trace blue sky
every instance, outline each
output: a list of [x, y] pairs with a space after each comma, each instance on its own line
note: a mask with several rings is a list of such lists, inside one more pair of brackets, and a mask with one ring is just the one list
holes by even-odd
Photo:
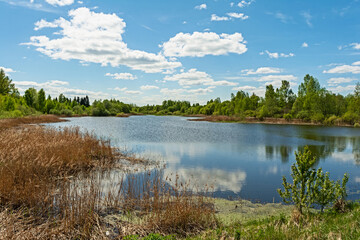
[[0, 38], [0, 65], [14, 81], [21, 92], [30, 87], [41, 88], [53, 96], [63, 93], [68, 97], [89, 95], [91, 99], [115, 98], [128, 103], [143, 104], [160, 104], [164, 99], [185, 100], [203, 103], [212, 98], [229, 99], [230, 94], [242, 90], [263, 96], [266, 84], [280, 85], [282, 80], [289, 80], [295, 92], [306, 73], [316, 76], [322, 85], [335, 93], [347, 94], [352, 92], [356, 83], [360, 80], [360, 1], [309, 0], [279, 1], [251, 0], [184, 0], [180, 1], [166, 0], [105, 0], [0, 0], [0, 27], [2, 34]]

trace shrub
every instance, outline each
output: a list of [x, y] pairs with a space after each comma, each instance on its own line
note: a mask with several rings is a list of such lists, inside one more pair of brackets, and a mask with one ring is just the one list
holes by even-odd
[[315, 114], [311, 116], [311, 120], [315, 122], [319, 123], [323, 122], [325, 118], [323, 114], [321, 113], [315, 113]]
[[291, 175], [293, 179], [293, 183], [288, 183], [285, 177], [283, 175], [283, 181], [284, 191], [278, 189], [279, 194], [285, 203], [294, 203], [299, 212], [303, 214], [303, 209], [316, 204], [320, 206], [322, 210], [328, 205], [338, 200], [344, 201], [346, 197], [346, 184], [348, 181], [348, 175], [345, 174], [341, 184], [339, 180], [335, 182], [330, 180], [328, 171], [324, 174], [320, 167], [317, 171], [312, 167], [316, 161], [316, 157], [314, 157], [308, 147], [307, 145], [302, 152], [295, 152], [296, 158], [296, 163], [292, 165], [291, 169], [292, 171]]
[[304, 152], [295, 152], [296, 159], [296, 163], [292, 165], [291, 169], [292, 171], [291, 175], [293, 179], [293, 183], [288, 183], [284, 175], [283, 180], [284, 191], [278, 190], [279, 195], [282, 197], [284, 202], [289, 203], [295, 203], [297, 209], [302, 213], [303, 207], [309, 207], [312, 203], [311, 194], [311, 187], [315, 179], [316, 173], [312, 167], [316, 161], [316, 158], [312, 156], [312, 153], [306, 145]]
[[359, 123], [355, 123], [354, 126], [355, 128], [359, 128], [360, 126], [360, 124]]
[[343, 120], [351, 124], [354, 124], [355, 121], [359, 119], [359, 116], [356, 114], [352, 112], [349, 111], [345, 113], [342, 118], [343, 118]]
[[61, 110], [60, 114], [63, 115], [68, 116], [72, 116], [73, 112], [69, 109], [65, 109]]
[[338, 118], [334, 115], [330, 116], [329, 118], [325, 119], [324, 124], [327, 125], [333, 125], [338, 122]]
[[300, 111], [296, 116], [296, 118], [301, 119], [305, 121], [309, 121], [310, 119], [310, 115], [308, 111]]
[[284, 113], [283, 117], [285, 120], [290, 121], [292, 119], [292, 115], [289, 113], [285, 114]]

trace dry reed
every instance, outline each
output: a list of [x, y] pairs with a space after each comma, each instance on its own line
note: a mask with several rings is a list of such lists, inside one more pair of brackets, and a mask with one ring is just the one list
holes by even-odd
[[[35, 126], [12, 128], [8, 126], [19, 126], [19, 123], [6, 123], [0, 131], [0, 239], [105, 239], [125, 236], [131, 234], [145, 235], [153, 232], [168, 234], [176, 233], [182, 235], [193, 234], [216, 224], [212, 204], [203, 196], [194, 192], [189, 183], [180, 183], [177, 176], [174, 182], [164, 177], [161, 168], [139, 172], [114, 172], [113, 168], [118, 165], [120, 158], [130, 160], [134, 159], [123, 155], [111, 146], [109, 141], [99, 140], [91, 134], [81, 133], [78, 128], [51, 129]], [[39, 121], [43, 120], [21, 120], [20, 123]], [[109, 221], [109, 216], [113, 216], [115, 220]]]

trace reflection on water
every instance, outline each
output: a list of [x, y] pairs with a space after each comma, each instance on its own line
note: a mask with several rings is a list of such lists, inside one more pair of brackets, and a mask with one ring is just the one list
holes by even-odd
[[[283, 175], [290, 177], [290, 166], [295, 162], [294, 151], [301, 151], [307, 144], [319, 159], [316, 165], [330, 172], [333, 179], [340, 179], [346, 171], [350, 174], [349, 187], [352, 193], [360, 190], [359, 172], [360, 162], [360, 129], [340, 127], [331, 127], [249, 124], [197, 122], [187, 121], [187, 118], [166, 116], [135, 116], [127, 118], [98, 117], [70, 118], [68, 122], [46, 124], [52, 126], [78, 126], [82, 129], [92, 132], [100, 137], [110, 138], [114, 146], [129, 150], [152, 159], [163, 160], [167, 166], [164, 172], [164, 176], [177, 173], [181, 180], [191, 180], [199, 186], [208, 185], [214, 185], [215, 196], [226, 197], [240, 197], [252, 200], [267, 202], [280, 200], [275, 190], [281, 186]], [[360, 194], [349, 197], [356, 198]]]

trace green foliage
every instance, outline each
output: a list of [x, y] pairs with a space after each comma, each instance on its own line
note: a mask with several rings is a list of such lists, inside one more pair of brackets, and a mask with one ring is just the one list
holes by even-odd
[[355, 123], [354, 126], [356, 128], [360, 128], [360, 123]]
[[291, 175], [293, 179], [293, 183], [288, 183], [285, 177], [283, 175], [283, 183], [284, 191], [278, 188], [278, 194], [282, 197], [284, 202], [289, 203], [294, 203], [298, 210], [302, 213], [303, 209], [311, 206], [315, 204], [321, 207], [321, 211], [336, 200], [345, 200], [347, 195], [346, 190], [346, 185], [348, 181], [348, 175], [344, 174], [342, 181], [343, 182], [330, 180], [329, 174], [328, 172], [324, 173], [320, 167], [317, 171], [312, 167], [316, 161], [316, 157], [314, 157], [308, 147], [306, 146], [303, 152], [296, 152], [296, 163], [292, 165], [291, 169], [292, 171]]
[[292, 119], [292, 115], [289, 113], [285, 114], [284, 114], [283, 118], [287, 120], [288, 121], [290, 121]]
[[278, 188], [278, 194], [282, 197], [284, 202], [289, 203], [294, 203], [298, 210], [302, 212], [303, 208], [308, 208], [313, 203], [312, 194], [311, 190], [313, 185], [316, 178], [316, 172], [313, 168], [314, 163], [316, 162], [316, 158], [312, 154], [308, 147], [306, 146], [303, 152], [296, 152], [296, 163], [292, 165], [291, 169], [292, 171], [291, 175], [294, 183], [288, 183], [285, 177], [283, 175], [283, 181], [284, 191]]

